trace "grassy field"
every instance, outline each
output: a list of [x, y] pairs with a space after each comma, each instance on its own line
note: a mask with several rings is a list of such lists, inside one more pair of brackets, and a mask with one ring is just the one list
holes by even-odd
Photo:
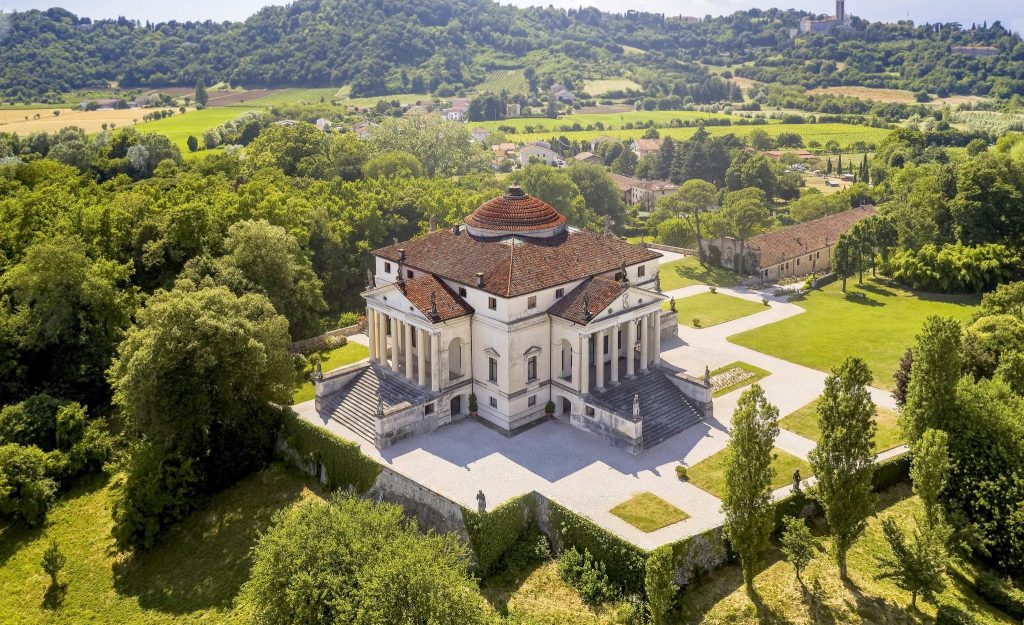
[[[45, 530], [4, 529], [0, 537], [0, 623], [22, 625], [100, 623], [162, 625], [235, 623], [239, 620], [231, 605], [236, 593], [249, 574], [251, 563], [249, 552], [259, 532], [266, 529], [274, 512], [308, 497], [317, 496], [314, 483], [276, 464], [212, 498], [210, 505], [171, 530], [162, 544], [138, 558], [114, 552], [111, 528], [112, 484], [99, 477], [67, 493], [51, 511]], [[67, 561], [61, 580], [66, 585], [60, 607], [54, 610], [43, 605], [49, 581], [40, 566], [41, 555], [51, 537], [58, 541]]]
[[[730, 453], [728, 449], [724, 449], [691, 467], [687, 471], [689, 483], [715, 496], [720, 498], [724, 495], [726, 464]], [[775, 478], [772, 483], [772, 488], [776, 489], [792, 483], [793, 470], [799, 469], [804, 480], [813, 474], [807, 462], [780, 449], [774, 448], [773, 455], [772, 467], [775, 472]]]
[[[915, 93], [905, 90], [851, 86], [819, 87], [808, 91], [807, 95], [824, 94], [853, 97], [860, 99], [881, 102], [901, 103], [910, 104], [916, 102]], [[951, 96], [944, 98], [933, 97], [929, 104], [936, 106], [942, 106], [947, 104], [953, 107], [966, 103], [974, 104], [986, 100], [979, 96]]]
[[[926, 316], [935, 314], [949, 316], [962, 320], [970, 318], [977, 309], [978, 296], [919, 294], [886, 285], [866, 276], [864, 286], [858, 286], [855, 278], [848, 282], [849, 295], [843, 295], [839, 281], [813, 292], [797, 304], [807, 312], [775, 323], [729, 337], [730, 342], [826, 372], [851, 354], [865, 359], [874, 374], [874, 387], [890, 390], [893, 386], [892, 376], [904, 351], [911, 346]], [[863, 293], [865, 298], [854, 297], [853, 293]]]
[[721, 396], [754, 383], [761, 379], [771, 374], [768, 371], [741, 361], [737, 361], [721, 367], [709, 373], [713, 377], [734, 368], [740, 368], [753, 374], [753, 375], [729, 386], [717, 389], [713, 393], [714, 397]]
[[651, 532], [684, 520], [690, 517], [686, 513], [651, 492], [641, 492], [611, 509], [611, 513], [644, 532]]
[[395, 94], [384, 96], [358, 97], [354, 98], [350, 97], [350, 87], [346, 86], [337, 91], [337, 96], [340, 100], [339, 104], [341, 105], [362, 108], [369, 108], [375, 106], [378, 101], [383, 100], [389, 102], [394, 101], [398, 101], [403, 104], [414, 104], [419, 101], [425, 101], [429, 102], [434, 99], [430, 94], [424, 93], [417, 93]]
[[[87, 111], [58, 107], [52, 107], [45, 109], [31, 109], [25, 108], [0, 110], [0, 132], [16, 133], [22, 136], [41, 131], [54, 133], [65, 127], [76, 126], [90, 134], [100, 132], [103, 128], [103, 124], [114, 125], [119, 128], [129, 126], [142, 121], [144, 115], [156, 109], [127, 109]], [[61, 110], [59, 117], [52, 114], [54, 110]]]
[[255, 110], [253, 106], [246, 107], [225, 106], [178, 114], [159, 120], [139, 124], [136, 128], [139, 132], [156, 133], [165, 135], [180, 148], [183, 155], [188, 155], [187, 138], [191, 135], [196, 137], [201, 145], [203, 132], [216, 127], [227, 121], [237, 118], [248, 110]]
[[[688, 121], [704, 119], [738, 119], [732, 116], [721, 113], [705, 113], [697, 111], [627, 111], [620, 113], [585, 113], [565, 115], [555, 119], [536, 117], [515, 118], [489, 122], [479, 122], [480, 127], [495, 129], [499, 126], [508, 126], [515, 127], [518, 133], [525, 133], [525, 126], [532, 126], [534, 134], [549, 134], [558, 131], [559, 126], [577, 123], [584, 127], [601, 122], [607, 129], [620, 128], [626, 123], [646, 123], [653, 120], [656, 124], [668, 124], [674, 119]], [[645, 130], [639, 129], [636, 136], [641, 136]], [[604, 131], [595, 131], [599, 134]]]
[[[875, 440], [875, 452], [879, 453], [898, 446], [905, 442], [902, 431], [898, 423], [898, 413], [885, 408], [877, 408], [875, 418], [877, 429]], [[785, 429], [816, 442], [820, 439], [820, 431], [817, 413], [817, 399], [795, 411], [780, 420], [780, 426]]]
[[741, 275], [727, 269], [716, 266], [702, 266], [696, 256], [688, 256], [659, 266], [659, 274], [662, 291], [666, 292], [685, 287], [700, 284], [704, 284], [725, 287], [735, 286], [742, 279]]
[[596, 97], [612, 91], [623, 91], [633, 89], [631, 90], [642, 91], [642, 86], [632, 80], [624, 78], [610, 78], [608, 79], [601, 79], [587, 80], [584, 84], [583, 91], [591, 95]]
[[[328, 372], [359, 361], [368, 358], [369, 351], [366, 346], [350, 341], [346, 345], [320, 353], [322, 372]], [[296, 404], [313, 399], [315, 395], [315, 388], [312, 382], [307, 380], [296, 388], [293, 398], [293, 403]]]
[[[920, 499], [910, 496], [909, 487], [903, 484], [880, 495], [875, 517], [869, 518], [867, 528], [848, 554], [850, 583], [840, 581], [835, 561], [826, 550], [828, 542], [823, 536], [823, 521], [816, 520], [813, 528], [817, 538], [817, 553], [803, 575], [807, 588], [803, 590], [795, 577], [792, 566], [783, 560], [781, 553], [774, 549], [754, 581], [759, 603], [754, 603], [745, 591], [739, 566], [732, 565], [714, 572], [699, 584], [690, 587], [681, 595], [680, 608], [673, 616], [674, 625], [696, 625], [835, 624], [856, 623], [898, 625], [922, 625], [933, 622], [937, 606], [918, 599], [918, 611], [907, 610], [911, 593], [900, 589], [890, 580], [878, 578], [877, 554], [886, 553], [889, 548], [882, 534], [881, 525], [883, 518], [895, 517], [906, 527], [913, 516], [922, 513]], [[938, 597], [938, 601], [956, 606], [971, 614], [983, 625], [1011, 624], [1012, 620], [980, 600], [970, 588], [974, 578], [974, 570], [960, 562], [954, 562], [947, 587]]]
[[[693, 296], [680, 299], [676, 301], [677, 315], [679, 324], [697, 328], [708, 327], [727, 322], [764, 311], [769, 309], [759, 303], [724, 294], [708, 292]], [[664, 309], [668, 309], [667, 302]]]
[[490, 92], [496, 94], [500, 94], [504, 91], [511, 95], [522, 94], [524, 95], [529, 93], [529, 84], [522, 70], [516, 69], [514, 70], [498, 70], [488, 73], [484, 81], [475, 87], [475, 90], [479, 92]]
[[550, 560], [523, 572], [522, 579], [510, 580], [503, 577], [486, 580], [482, 587], [483, 594], [497, 611], [508, 616], [508, 623], [522, 625], [605, 625], [610, 622], [604, 618], [609, 609], [596, 609], [583, 601], [578, 592], [564, 582], [559, 575], [557, 561]]
[[272, 94], [250, 100], [246, 98], [246, 102], [233, 103], [229, 106], [237, 107], [254, 106], [278, 106], [308, 103], [320, 103], [322, 98], [325, 103], [329, 104], [333, 100], [341, 97], [339, 88], [291, 88], [277, 91]]

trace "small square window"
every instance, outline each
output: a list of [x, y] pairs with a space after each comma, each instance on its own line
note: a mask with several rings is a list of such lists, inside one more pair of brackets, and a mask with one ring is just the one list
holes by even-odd
[[536, 395], [533, 395], [528, 397], [528, 406], [532, 407], [536, 405], [537, 401], [537, 399]]
[[529, 296], [527, 301], [527, 305], [528, 309], [532, 309], [536, 308], [537, 304], [537, 300], [536, 296]]
[[414, 273], [413, 270], [407, 270], [407, 278], [411, 279], [414, 277]]
[[494, 396], [489, 398], [489, 403], [490, 407], [495, 408], [497, 408], [498, 404], [497, 400]]
[[435, 405], [434, 403], [430, 403], [425, 406], [425, 410], [424, 411], [426, 415], [434, 414], [435, 410]]
[[390, 273], [391, 271], [391, 265], [389, 262], [385, 262], [384, 265], [384, 273]]
[[595, 416], [595, 410], [594, 408], [590, 406], [586, 406], [585, 409], [585, 415], [591, 417]]
[[458, 292], [459, 296], [465, 298], [467, 295], [467, 291], [465, 287], [459, 287]]
[[555, 293], [555, 297], [558, 298], [562, 298], [564, 295], [564, 288], [558, 288]]
[[637, 273], [638, 277], [644, 277], [646, 274], [646, 268], [644, 265], [640, 265], [637, 269]]
[[614, 275], [614, 280], [617, 281], [623, 281], [625, 278], [625, 274], [622, 272], [616, 272]]
[[492, 297], [488, 297], [488, 308], [491, 310], [496, 310], [497, 306], [496, 298]]

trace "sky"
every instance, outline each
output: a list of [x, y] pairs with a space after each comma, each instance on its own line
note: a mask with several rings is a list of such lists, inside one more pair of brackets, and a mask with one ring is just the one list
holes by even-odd
[[[43, 9], [53, 6], [60, 6], [76, 14], [93, 18], [111, 18], [123, 16], [144, 21], [191, 20], [241, 20], [266, 4], [285, 4], [271, 0], [177, 0], [170, 2], [145, 0], [0, 0], [0, 11]], [[874, 21], [892, 21], [909, 18], [917, 23], [958, 21], [966, 25], [977, 22], [1001, 20], [1005, 26], [1019, 32], [1024, 31], [1024, 4], [1016, 0], [975, 0], [971, 2], [948, 0], [847, 0], [847, 12]], [[669, 15], [720, 15], [755, 6], [765, 8], [776, 6], [801, 9], [823, 13], [833, 13], [834, 4], [829, 0], [500, 0], [521, 6], [551, 4], [565, 9], [589, 5], [607, 11], [621, 12], [630, 9], [665, 13]]]

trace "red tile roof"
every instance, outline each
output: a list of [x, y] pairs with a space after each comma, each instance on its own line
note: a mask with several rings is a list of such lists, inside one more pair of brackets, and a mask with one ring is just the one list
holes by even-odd
[[620, 295], [629, 288], [629, 283], [622, 281], [617, 281], [599, 277], [592, 277], [582, 283], [561, 299], [555, 302], [547, 311], [551, 314], [585, 326], [597, 315], [610, 305]]
[[[453, 291], [442, 281], [431, 275], [424, 275], [415, 278], [403, 280], [380, 288], [397, 287], [416, 308], [429, 320], [436, 323], [456, 318], [473, 313], [474, 309]], [[436, 304], [436, 316], [433, 310]], [[432, 294], [435, 301], [431, 301]]]
[[403, 243], [387, 246], [374, 251], [375, 256], [398, 263], [399, 248], [406, 248], [405, 266], [475, 288], [477, 271], [483, 274], [483, 290], [502, 297], [518, 296], [616, 270], [624, 263], [627, 267], [659, 258], [659, 253], [641, 246], [630, 244], [618, 238], [585, 231], [565, 230], [551, 237], [537, 238], [529, 237], [479, 238], [471, 236], [463, 226], [457, 235], [450, 230], [442, 230], [424, 235]]
[[660, 149], [662, 143], [662, 139], [645, 139], [641, 138], [633, 140], [639, 151], [645, 152], [656, 151]]
[[766, 268], [835, 243], [840, 235], [848, 231], [856, 223], [874, 214], [877, 210], [871, 204], [856, 208], [753, 237], [745, 242], [745, 248], [760, 250], [760, 268]]
[[565, 217], [559, 214], [553, 207], [539, 199], [528, 195], [519, 186], [511, 186], [504, 195], [491, 199], [480, 206], [464, 220], [467, 225], [491, 231], [510, 232], [525, 232], [555, 228], [565, 224]]

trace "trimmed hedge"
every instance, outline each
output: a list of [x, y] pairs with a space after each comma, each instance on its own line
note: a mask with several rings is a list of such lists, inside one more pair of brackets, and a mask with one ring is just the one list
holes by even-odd
[[876, 464], [874, 473], [872, 479], [872, 489], [877, 492], [884, 490], [893, 486], [901, 482], [909, 481], [910, 477], [911, 453], [904, 453]]
[[553, 501], [550, 504], [550, 519], [552, 527], [560, 533], [563, 546], [567, 549], [571, 547], [582, 553], [588, 550], [595, 560], [602, 562], [611, 581], [628, 593], [643, 593], [648, 552], [610, 533], [589, 520], [572, 512]]
[[512, 499], [483, 514], [463, 508], [462, 515], [472, 549], [477, 557], [477, 572], [483, 578], [493, 572], [504, 555], [526, 532], [530, 524], [532, 496], [527, 494]]
[[333, 489], [352, 487], [359, 493], [364, 493], [372, 487], [382, 468], [378, 463], [363, 454], [357, 444], [345, 440], [322, 428], [303, 420], [293, 413], [284, 416], [283, 436], [287, 446], [293, 450], [305, 461], [318, 464], [322, 463], [326, 473], [328, 488]]

